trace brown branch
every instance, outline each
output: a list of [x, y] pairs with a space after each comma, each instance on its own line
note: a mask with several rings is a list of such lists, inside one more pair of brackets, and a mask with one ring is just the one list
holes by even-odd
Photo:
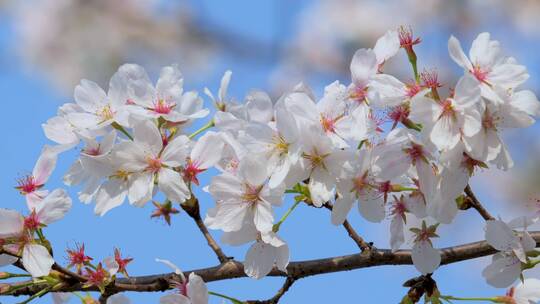
[[464, 191], [471, 200], [472, 202], [472, 207], [477, 210], [477, 211], [486, 221], [489, 220], [494, 220], [495, 218], [485, 209], [481, 203], [477, 198], [473, 192], [470, 186], [471, 185], [467, 185]]
[[[292, 262], [287, 266], [287, 273], [274, 268], [268, 276], [290, 277], [296, 280], [307, 277], [317, 275], [385, 265], [412, 265], [411, 250], [401, 250], [394, 252], [388, 249], [379, 249], [367, 255], [361, 253], [306, 261]], [[174, 273], [162, 274], [118, 279], [107, 288], [114, 293], [127, 291], [136, 292], [148, 292], [163, 291], [170, 289], [169, 282], [178, 278]], [[485, 241], [470, 243], [441, 249], [441, 265], [444, 265], [491, 255], [497, 252]], [[233, 260], [229, 261], [218, 266], [184, 272], [187, 277], [192, 272], [197, 273], [206, 282], [218, 281], [242, 277], [246, 277], [242, 263]], [[22, 288], [12, 293], [6, 292], [1, 292], [2, 295], [31, 295], [47, 286], [42, 284], [37, 284], [30, 287]], [[99, 291], [96, 287], [83, 288], [80, 282], [59, 289], [58, 292], [88, 291]], [[540, 231], [535, 231], [530, 233], [537, 243], [537, 247], [540, 246]]]
[[251, 304], [277, 304], [281, 298], [290, 288], [294, 283], [297, 280], [291, 277], [287, 277], [282, 287], [278, 291], [275, 296], [267, 300], [260, 301], [260, 300], [251, 301], [247, 301], [244, 303]]
[[220, 263], [224, 263], [230, 260], [224, 253], [218, 244], [209, 232], [201, 217], [199, 205], [198, 200], [193, 194], [192, 197], [184, 203], [180, 205], [186, 213], [194, 220], [198, 227], [201, 232], [207, 241], [208, 244], [215, 253]]
[[[345, 220], [342, 225], [347, 232], [349, 236], [358, 246], [362, 252], [366, 252], [370, 250], [371, 249], [371, 245], [369, 244], [359, 235], [348, 221], [349, 220]], [[331, 211], [333, 207], [331, 203], [327, 202], [323, 206], [327, 209]]]

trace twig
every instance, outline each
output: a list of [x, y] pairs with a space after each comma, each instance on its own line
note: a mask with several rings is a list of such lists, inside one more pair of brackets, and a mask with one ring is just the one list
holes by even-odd
[[[366, 242], [355, 230], [350, 224], [347, 220], [345, 220], [342, 225], [346, 231], [347, 231], [349, 236], [358, 246], [362, 252], [366, 252], [372, 249], [371, 245]], [[327, 202], [323, 206], [327, 209], [331, 211], [333, 207], [331, 203]]]
[[194, 220], [200, 230], [207, 241], [208, 244], [215, 253], [220, 263], [224, 263], [230, 260], [224, 253], [218, 244], [209, 232], [202, 219], [200, 215], [200, 211], [199, 207], [198, 200], [193, 194], [192, 197], [184, 203], [180, 205], [186, 213]]
[[[275, 268], [270, 272], [269, 276], [291, 277], [298, 279], [316, 275], [338, 272], [385, 265], [412, 265], [411, 250], [400, 250], [393, 252], [389, 249], [378, 249], [367, 256], [361, 253], [313, 260], [293, 262], [289, 263], [286, 273]], [[110, 285], [111, 292], [148, 292], [163, 291], [170, 288], [168, 282], [177, 276], [173, 273], [117, 279], [114, 285]], [[498, 252], [485, 241], [480, 241], [441, 249], [441, 265], [445, 265], [495, 254]], [[242, 263], [230, 259], [227, 263], [212, 267], [184, 272], [186, 277], [192, 272], [197, 273], [206, 282], [218, 281], [242, 277], [246, 277]], [[74, 284], [60, 288], [54, 292], [93, 291], [98, 291], [98, 287], [92, 286], [83, 288], [83, 283], [74, 283]], [[44, 284], [34, 284], [8, 294], [15, 295], [32, 295], [44, 288]], [[539, 247], [540, 245], [540, 231], [530, 232]]]
[[494, 220], [495, 218], [485, 209], [481, 203], [477, 198], [473, 192], [470, 186], [471, 185], [467, 185], [464, 191], [467, 195], [472, 201], [472, 207], [477, 210], [480, 215], [487, 221], [488, 220]]
[[258, 300], [254, 301], [246, 301], [247, 304], [277, 304], [281, 298], [289, 289], [294, 283], [297, 280], [292, 277], [287, 277], [283, 285], [273, 297], [267, 300], [259, 301]]

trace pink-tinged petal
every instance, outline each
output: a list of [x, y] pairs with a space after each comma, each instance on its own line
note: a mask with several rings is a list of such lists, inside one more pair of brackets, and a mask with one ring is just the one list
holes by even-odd
[[84, 79], [82, 79], [80, 84], [76, 86], [74, 93], [74, 98], [78, 105], [87, 112], [96, 113], [106, 101], [107, 97], [106, 94], [97, 83]]
[[175, 167], [182, 166], [186, 163], [186, 159], [189, 154], [190, 145], [190, 141], [188, 137], [184, 135], [179, 135], [181, 136], [176, 137], [170, 142], [167, 145], [162, 153], [161, 157], [163, 164], [171, 167]]
[[[237, 246], [253, 241], [257, 239], [258, 233], [252, 221], [246, 221], [240, 230], [232, 232], [226, 232], [222, 234], [221, 241], [222, 242], [229, 245]], [[212, 216], [210, 211], [209, 211], [206, 218], [205, 222]]]
[[491, 264], [489, 265], [483, 270], [482, 275], [486, 280], [488, 284], [494, 287], [499, 288], [504, 288], [508, 287], [512, 284], [517, 280], [521, 273], [521, 262], [517, 258], [513, 256], [509, 256], [495, 255]]
[[244, 221], [246, 217], [250, 211], [250, 204], [242, 201], [232, 200], [226, 201], [218, 202], [217, 208], [217, 212], [213, 218], [211, 222], [205, 219], [205, 224], [211, 229], [220, 229], [226, 232], [237, 231], [241, 229], [243, 225]]
[[467, 70], [468, 70], [472, 69], [472, 65], [471, 63], [463, 51], [463, 50], [459, 41], [458, 39], [453, 36], [451, 36], [448, 42], [448, 49], [450, 56], [454, 62], [455, 62], [463, 68]]
[[248, 115], [249, 120], [264, 123], [268, 123], [273, 119], [274, 113], [273, 108], [273, 104], [268, 94], [262, 91], [251, 91], [246, 98], [246, 108]]
[[311, 175], [308, 185], [312, 201], [315, 206], [320, 207], [326, 202], [330, 200], [333, 196], [333, 191], [335, 180], [325, 169], [316, 168]]
[[392, 251], [394, 252], [398, 250], [404, 242], [404, 233], [403, 229], [404, 225], [403, 220], [400, 215], [396, 215], [392, 218], [390, 226], [390, 243]]
[[229, 200], [240, 199], [243, 193], [243, 183], [237, 178], [239, 177], [226, 173], [221, 175], [213, 177], [209, 186], [208, 190], [215, 200]]
[[526, 304], [537, 303], [540, 299], [540, 280], [535, 278], [528, 278], [521, 282], [517, 285], [514, 291], [514, 298], [518, 302], [515, 304]]
[[437, 192], [428, 200], [427, 209], [427, 214], [436, 219], [439, 223], [450, 224], [453, 220], [457, 214], [458, 210], [455, 200], [444, 197], [441, 192]]
[[120, 165], [122, 169], [131, 172], [139, 172], [145, 170], [148, 165], [147, 159], [146, 158], [147, 156], [141, 146], [131, 141], [126, 141], [120, 143], [116, 145], [113, 151], [112, 158], [112, 162]]
[[220, 87], [218, 91], [218, 93], [219, 101], [224, 102], [225, 102], [227, 97], [227, 93], [232, 74], [233, 73], [229, 70], [227, 70], [224, 74], [221, 80]]
[[407, 97], [405, 84], [393, 76], [385, 74], [376, 74], [370, 78], [369, 87], [379, 94], [379, 98], [374, 99], [370, 99], [372, 105], [380, 108], [397, 106], [403, 102], [404, 102]]
[[126, 182], [118, 179], [111, 179], [103, 184], [98, 191], [96, 195], [96, 205], [94, 211], [97, 215], [103, 216], [110, 210], [121, 205], [125, 200], [127, 196], [128, 192]]
[[120, 266], [119, 265], [117, 261], [116, 261], [114, 257], [109, 256], [103, 260], [104, 266], [105, 264], [104, 268], [108, 271], [111, 276], [115, 275], [118, 271]]
[[172, 99], [174, 100], [179, 99], [183, 91], [183, 80], [182, 75], [180, 71], [176, 65], [166, 66], [161, 69], [160, 76], [157, 82], [156, 87], [157, 93], [160, 98], [167, 100]]
[[39, 190], [31, 192], [26, 195], [25, 196], [27, 205], [29, 210], [33, 210], [37, 208], [42, 202], [45, 197], [49, 194], [49, 190]]
[[56, 166], [57, 158], [58, 154], [54, 148], [47, 146], [46, 145], [37, 161], [32, 173], [34, 181], [37, 185], [41, 185], [45, 184], [54, 170]]
[[455, 95], [454, 99], [455, 105], [461, 108], [469, 107], [481, 101], [481, 94], [480, 83], [475, 77], [470, 74], [466, 74], [460, 78], [455, 88]]
[[161, 135], [156, 125], [150, 121], [146, 120], [138, 123], [134, 125], [133, 131], [134, 139], [135, 143], [142, 146], [145, 151], [150, 152], [153, 156], [157, 155], [161, 150], [163, 146], [163, 143]]
[[47, 276], [50, 272], [54, 261], [49, 252], [44, 246], [35, 244], [28, 244], [24, 246], [22, 257], [22, 263], [25, 269], [34, 277], [38, 277]]
[[257, 279], [263, 278], [265, 276], [271, 271], [274, 265], [276, 256], [275, 247], [272, 246], [263, 242], [256, 242], [251, 246], [246, 255], [244, 263], [244, 270], [246, 274], [250, 277]]
[[416, 161], [416, 167], [418, 175], [419, 187], [420, 191], [424, 194], [424, 197], [428, 200], [433, 196], [435, 191], [437, 180], [434, 170], [430, 163], [425, 162], [422, 158]]
[[59, 220], [63, 218], [67, 212], [71, 209], [72, 201], [65, 190], [61, 189], [56, 189], [47, 196], [37, 208], [36, 210], [38, 218], [42, 224], [46, 224], [47, 225], [51, 223]]
[[431, 141], [434, 143], [439, 150], [446, 150], [451, 149], [456, 146], [460, 139], [460, 132], [459, 127], [453, 117], [449, 115], [443, 115], [434, 125], [431, 131], [430, 136]]
[[[137, 173], [131, 175], [128, 180], [128, 199], [131, 204], [140, 207], [144, 206], [147, 202], [151, 200], [153, 192], [154, 186], [154, 174], [147, 172]], [[160, 170], [160, 173], [165, 171], [169, 171], [168, 169]]]
[[342, 195], [337, 198], [332, 210], [331, 220], [333, 225], [339, 225], [343, 224], [343, 223], [347, 217], [347, 216], [351, 209], [354, 202], [354, 198], [352, 196], [348, 195]]
[[273, 226], [274, 217], [273, 216], [272, 205], [267, 202], [261, 201], [256, 203], [254, 214], [254, 223], [257, 230], [263, 232], [267, 232], [272, 230]]
[[514, 163], [509, 151], [504, 143], [501, 142], [501, 150], [497, 157], [493, 160], [493, 162], [497, 167], [498, 169], [506, 171], [507, 170], [513, 167]]
[[267, 167], [264, 160], [261, 156], [251, 154], [243, 158], [239, 166], [238, 173], [239, 177], [252, 186], [256, 186], [264, 184], [268, 176]]
[[533, 91], [527, 90], [521, 90], [523, 91], [514, 92], [512, 95], [511, 101], [511, 105], [532, 116], [540, 116], [540, 103], [537, 98]]
[[376, 55], [374, 51], [370, 49], [358, 49], [355, 53], [352, 59], [350, 67], [353, 81], [356, 85], [363, 88], [367, 85], [369, 78], [377, 73], [378, 65], [377, 59]]
[[513, 231], [507, 224], [500, 220], [490, 220], [486, 222], [485, 233], [485, 237], [487, 242], [494, 248], [500, 251], [507, 251], [519, 245], [519, 239], [515, 235]]
[[162, 169], [159, 174], [158, 181], [158, 185], [160, 190], [164, 192], [168, 199], [174, 202], [182, 203], [191, 197], [191, 193], [188, 187], [179, 173], [173, 170], [169, 169]]
[[208, 289], [205, 283], [201, 277], [196, 274], [192, 272], [189, 276], [187, 287], [187, 294], [190, 299], [192, 304], [208, 304]]
[[489, 72], [487, 82], [500, 86], [505, 89], [513, 89], [517, 87], [526, 81], [530, 77], [525, 66], [516, 64], [505, 63], [497, 65]]
[[398, 34], [396, 30], [389, 30], [381, 37], [376, 41], [375, 45], [373, 50], [376, 56], [378, 64], [381, 64], [397, 54], [400, 48], [400, 43]]
[[21, 214], [14, 210], [4, 209], [0, 209], [0, 238], [5, 238], [15, 236], [21, 234], [23, 230], [24, 226], [24, 220]]
[[412, 258], [414, 265], [418, 271], [425, 275], [431, 273], [439, 267], [441, 260], [441, 256], [439, 250], [433, 248], [429, 242], [425, 241], [421, 241], [416, 243], [415, 243], [412, 249]]
[[79, 138], [77, 136], [73, 131], [73, 127], [65, 117], [59, 116], [55, 116], [57, 117], [50, 118], [45, 124], [41, 124], [46, 137], [51, 140], [59, 144], [76, 144], [79, 142]]
[[223, 150], [225, 145], [221, 137], [218, 133], [212, 132], [208, 132], [198, 139], [191, 152], [191, 160], [196, 162], [198, 169], [206, 169], [211, 167], [215, 165], [221, 158]]
[[[296, 121], [294, 117], [285, 107], [281, 106], [276, 108], [276, 127], [278, 131], [283, 137], [287, 143], [293, 143], [298, 140], [300, 135], [299, 132]], [[538, 111], [539, 115], [540, 115], [540, 110]]]
[[287, 267], [289, 263], [290, 256], [289, 252], [289, 248], [287, 244], [282, 245], [276, 248], [276, 267], [280, 270], [286, 273], [287, 273]]
[[479, 34], [475, 40], [473, 40], [469, 54], [470, 59], [474, 64], [478, 64], [481, 66], [490, 66], [494, 64], [495, 60], [499, 58], [500, 52], [500, 48], [499, 43], [490, 39], [490, 33], [484, 32]]
[[378, 223], [385, 219], [386, 214], [384, 200], [382, 196], [375, 198], [364, 197], [360, 197], [358, 201], [358, 206], [360, 214], [367, 220], [374, 223]]

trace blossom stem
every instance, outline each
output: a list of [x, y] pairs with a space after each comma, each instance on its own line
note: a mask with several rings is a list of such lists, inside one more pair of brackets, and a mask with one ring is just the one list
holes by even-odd
[[495, 303], [500, 303], [498, 299], [494, 297], [490, 298], [466, 298], [450, 296], [442, 296], [441, 294], [440, 298], [447, 300], [466, 301], [487, 301]]
[[276, 233], [279, 231], [281, 224], [285, 221], [295, 208], [299, 205], [301, 201], [296, 201], [287, 211], [282, 217], [279, 221], [279, 222], [274, 225], [272, 230]]
[[221, 298], [226, 299], [230, 301], [235, 304], [242, 304], [246, 302], [244, 302], [239, 300], [222, 294], [210, 291], [208, 293], [211, 295], [216, 296]]
[[201, 133], [215, 126], [214, 120], [212, 118], [212, 120], [202, 127], [190, 135], [189, 136], [190, 139], [192, 139]]
[[47, 241], [45, 237], [41, 228], [36, 231], [38, 236], [40, 240], [43, 244], [46, 244]]
[[53, 287], [51, 286], [49, 286], [45, 288], [36, 293], [24, 301], [23, 301], [18, 304], [26, 304], [37, 298], [42, 296], [48, 293]]
[[113, 122], [111, 126], [115, 129], [121, 132], [122, 133], [131, 140], [133, 141], [134, 140], [132, 136], [127, 131], [126, 129], [116, 122]]

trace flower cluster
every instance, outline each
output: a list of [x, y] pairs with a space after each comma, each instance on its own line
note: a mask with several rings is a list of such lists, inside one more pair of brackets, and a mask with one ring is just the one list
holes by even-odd
[[[441, 264], [441, 253], [432, 244], [440, 224], [451, 224], [467, 198], [463, 193], [472, 175], [480, 168], [495, 166], [504, 170], [511, 168], [514, 163], [499, 133], [504, 129], [529, 127], [540, 114], [540, 104], [533, 92], [518, 88], [528, 77], [526, 69], [513, 58], [503, 56], [499, 43], [484, 32], [475, 38], [467, 58], [456, 38], [451, 37], [448, 43], [450, 57], [464, 69], [464, 75], [444, 94], [436, 72], [432, 70], [418, 73], [414, 47], [422, 41], [405, 28], [389, 31], [379, 39], [373, 49], [360, 49], [353, 56], [350, 67], [351, 79], [346, 83], [334, 82], [325, 87], [320, 99], [304, 84], [299, 84], [274, 101], [263, 91], [251, 91], [242, 103], [235, 102], [227, 93], [232, 74], [227, 70], [216, 95], [204, 89], [216, 108], [208, 122], [192, 134], [188, 131], [211, 113], [196, 92], [184, 90], [182, 74], [176, 66], [163, 67], [155, 84], [140, 65], [124, 64], [111, 78], [107, 93], [92, 81], [84, 80], [75, 89], [75, 102], [61, 106], [57, 115], [43, 125], [46, 136], [59, 145], [44, 150], [31, 176], [22, 180], [18, 188], [26, 197], [31, 213], [27, 218], [8, 210], [0, 212], [0, 237], [21, 252], [24, 265], [34, 277], [47, 275], [53, 262], [47, 250], [31, 236], [42, 227], [63, 216], [72, 203], [60, 189], [48, 194], [42, 188], [55, 165], [57, 154], [81, 144], [80, 155], [63, 178], [68, 186], [80, 186], [79, 201], [95, 204], [95, 213], [102, 216], [125, 202], [141, 207], [152, 201], [157, 208], [152, 217], [163, 216], [169, 225], [171, 214], [179, 213], [173, 204], [186, 208], [194, 203], [193, 187], [203, 186], [216, 202], [208, 210], [203, 223], [209, 228], [223, 231], [222, 242], [232, 245], [252, 244], [245, 257], [244, 268], [247, 275], [258, 279], [267, 275], [274, 267], [286, 273], [289, 260], [289, 246], [278, 234], [282, 223], [300, 201], [314, 207], [333, 206], [330, 222], [342, 226], [355, 203], [364, 219], [377, 223], [390, 219], [390, 246], [396, 252], [405, 242], [405, 225], [421, 223], [420, 227], [411, 227], [412, 259], [417, 270], [424, 275], [432, 273]], [[507, 224], [499, 220], [487, 221], [486, 239], [499, 253], [484, 272], [487, 282], [497, 287], [509, 287], [531, 263], [536, 244], [526, 230], [516, 231], [538, 220], [537, 215]], [[82, 246], [70, 252], [70, 264], [79, 272], [85, 267], [90, 283], [102, 288], [109, 277], [119, 272], [127, 276], [125, 266], [130, 260], [121, 258], [118, 250], [107, 267], [115, 272], [108, 275], [102, 266], [87, 268], [91, 260]], [[206, 303], [208, 295], [203, 280], [193, 273], [187, 278], [177, 269], [179, 294], [166, 296], [166, 303]], [[403, 81], [383, 72], [385, 64], [403, 48], [413, 68], [414, 80]], [[283, 204], [285, 193], [295, 193], [296, 202], [278, 222], [273, 211]], [[200, 175], [212, 167], [218, 173], [205, 185], [201, 185]], [[163, 204], [155, 202], [158, 192], [167, 198]]]

